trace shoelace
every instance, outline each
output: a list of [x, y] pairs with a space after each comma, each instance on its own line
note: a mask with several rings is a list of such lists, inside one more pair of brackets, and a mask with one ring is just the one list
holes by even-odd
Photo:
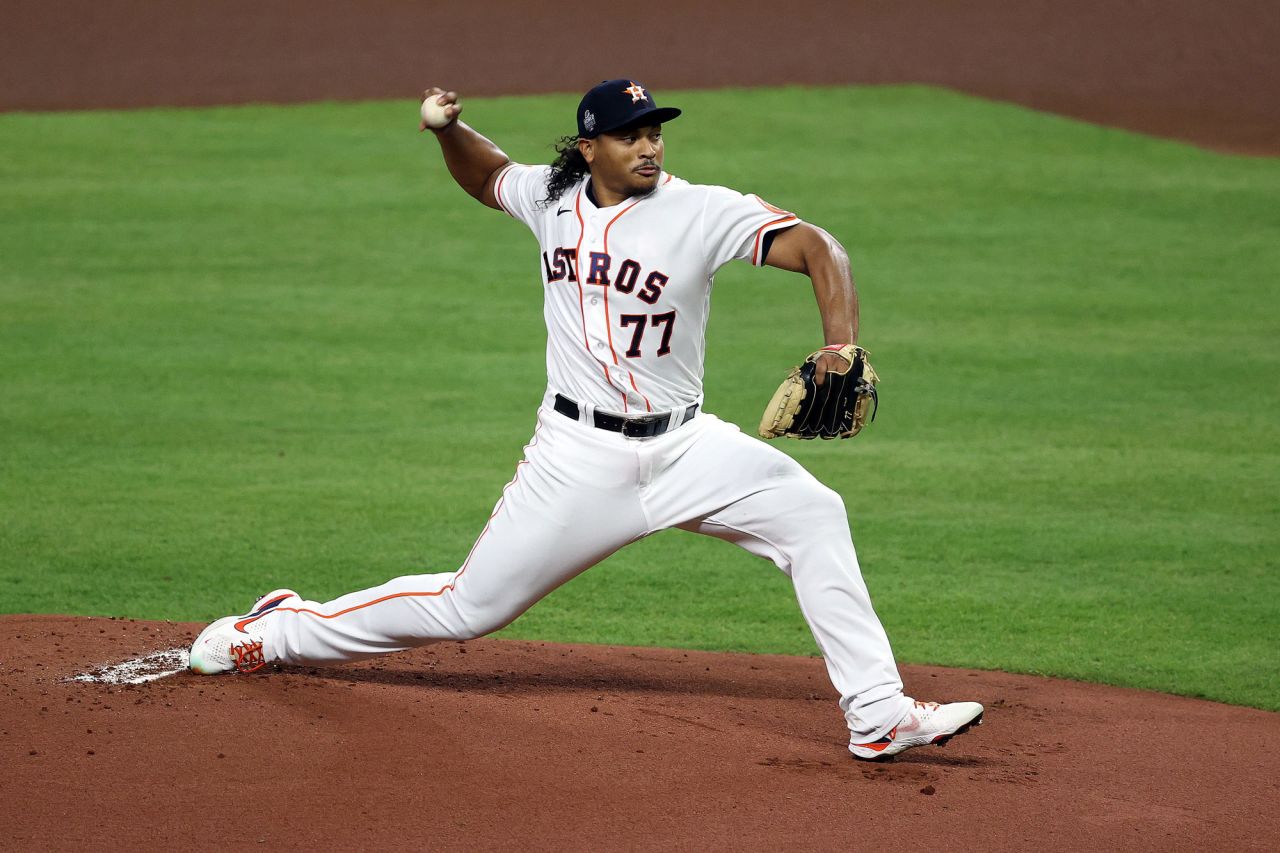
[[924, 702], [917, 700], [913, 700], [915, 707], [922, 710], [936, 710], [941, 706], [936, 702]]
[[251, 673], [265, 666], [266, 661], [263, 651], [263, 642], [259, 641], [250, 641], [240, 644], [232, 645], [230, 649], [236, 669], [242, 673]]

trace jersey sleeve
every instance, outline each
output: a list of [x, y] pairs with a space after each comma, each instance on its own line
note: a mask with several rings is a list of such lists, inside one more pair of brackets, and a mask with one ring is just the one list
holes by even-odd
[[801, 220], [793, 214], [769, 204], [753, 194], [746, 195], [721, 187], [710, 187], [704, 205], [702, 223], [704, 245], [708, 253], [713, 271], [734, 259], [750, 261], [753, 265], [762, 266], [764, 262], [765, 235], [797, 225]]
[[532, 228], [535, 218], [543, 209], [540, 203], [546, 196], [546, 186], [550, 171], [550, 166], [531, 166], [514, 163], [509, 163], [501, 169], [495, 184], [494, 193], [498, 204], [503, 211]]

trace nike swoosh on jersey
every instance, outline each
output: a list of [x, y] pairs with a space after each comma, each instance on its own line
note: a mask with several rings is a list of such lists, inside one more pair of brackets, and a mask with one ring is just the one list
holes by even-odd
[[567, 213], [571, 212], [571, 209], [558, 209], [557, 212], [557, 216]]

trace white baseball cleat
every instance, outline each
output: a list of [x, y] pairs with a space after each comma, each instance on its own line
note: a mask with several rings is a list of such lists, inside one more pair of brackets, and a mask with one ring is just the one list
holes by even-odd
[[849, 749], [855, 758], [874, 761], [887, 759], [910, 748], [932, 744], [942, 746], [953, 736], [964, 733], [971, 727], [982, 723], [983, 705], [973, 702], [941, 703], [913, 701], [913, 707], [898, 725], [891, 729], [887, 735], [873, 742], [860, 744], [850, 743]]
[[260, 598], [248, 614], [221, 618], [208, 625], [196, 639], [190, 650], [189, 668], [197, 673], [209, 675], [236, 670], [247, 673], [262, 668], [266, 662], [261, 633], [253, 629], [261, 617], [290, 598], [301, 599], [294, 590], [278, 589]]

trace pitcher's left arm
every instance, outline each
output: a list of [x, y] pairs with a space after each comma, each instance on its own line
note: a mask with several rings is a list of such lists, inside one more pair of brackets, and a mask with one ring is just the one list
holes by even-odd
[[[825, 230], [803, 222], [776, 234], [773, 238], [764, 263], [770, 266], [807, 275], [811, 280], [822, 321], [825, 345], [857, 344], [859, 321], [857, 292], [851, 276], [848, 256], [841, 244]], [[824, 355], [816, 361], [815, 383], [822, 385], [828, 368], [842, 369], [845, 363], [838, 355]]]

